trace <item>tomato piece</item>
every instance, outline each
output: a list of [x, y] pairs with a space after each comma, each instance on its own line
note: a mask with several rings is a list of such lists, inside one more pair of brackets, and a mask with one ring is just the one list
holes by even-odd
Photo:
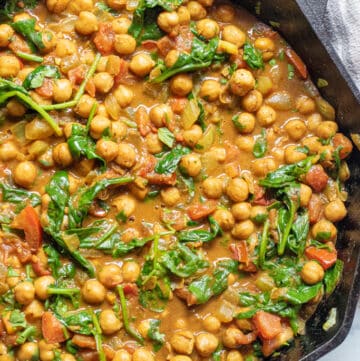
[[171, 39], [167, 36], [165, 36], [163, 37], [157, 41], [157, 45], [160, 55], [165, 57], [169, 51], [175, 48], [175, 44], [172, 39]]
[[176, 173], [168, 174], [161, 174], [153, 173], [145, 176], [145, 177], [148, 181], [150, 184], [163, 185], [175, 185], [176, 183], [177, 178]]
[[322, 200], [321, 200], [320, 196], [316, 194], [312, 194], [308, 205], [309, 219], [310, 223], [313, 224], [319, 221], [322, 217], [324, 209]]
[[115, 33], [114, 31], [111, 23], [102, 23], [99, 25], [99, 29], [98, 31], [95, 35], [93, 41], [98, 51], [103, 55], [107, 55], [111, 54], [113, 49], [115, 37]]
[[45, 268], [45, 266], [39, 261], [35, 262], [32, 262], [31, 264], [33, 269], [36, 274], [36, 275], [40, 277], [40, 276], [51, 275], [51, 271]]
[[335, 149], [340, 146], [341, 148], [339, 152], [339, 155], [340, 159], [345, 159], [352, 152], [353, 148], [352, 142], [344, 134], [340, 133], [336, 133], [334, 137], [333, 138], [333, 145]]
[[248, 264], [249, 262], [249, 256], [246, 241], [240, 241], [235, 244], [231, 244], [230, 246], [230, 250], [232, 251], [234, 259], [242, 263]]
[[65, 341], [66, 339], [64, 332], [64, 328], [63, 326], [53, 313], [47, 311], [43, 313], [42, 320], [42, 333], [45, 339], [48, 343], [57, 343]]
[[91, 78], [86, 84], [85, 89], [88, 94], [92, 97], [95, 97], [96, 93], [96, 89], [95, 84], [93, 78]]
[[94, 337], [90, 336], [80, 335], [81, 334], [77, 334], [72, 337], [72, 343], [81, 348], [94, 349], [96, 349], [96, 343]]
[[29, 246], [32, 253], [36, 253], [42, 245], [43, 233], [39, 217], [37, 213], [33, 207], [29, 205], [24, 208], [15, 219], [13, 223], [12, 222], [12, 227], [18, 229], [22, 229], [25, 234], [25, 241]]
[[139, 107], [135, 114], [135, 121], [137, 124], [139, 131], [140, 135], [144, 137], [151, 132], [151, 125], [148, 113], [144, 107]]
[[277, 336], [282, 330], [281, 319], [279, 316], [263, 311], [258, 311], [253, 318], [253, 321], [261, 337], [265, 339], [271, 339]]
[[42, 85], [39, 87], [35, 89], [36, 93], [40, 95], [42, 97], [48, 99], [52, 98], [53, 94], [53, 82], [51, 79], [47, 78], [45, 78]]
[[185, 108], [186, 105], [188, 100], [184, 97], [173, 97], [169, 99], [169, 103], [171, 108], [173, 112], [177, 114], [181, 114]]
[[79, 85], [84, 79], [86, 75], [86, 67], [82, 64], [68, 71], [68, 77], [70, 81], [73, 85]]
[[215, 201], [209, 201], [202, 203], [194, 204], [189, 207], [188, 206], [187, 212], [189, 216], [192, 220], [198, 220], [207, 216], [211, 214], [216, 210], [217, 206], [217, 202]]
[[126, 283], [122, 285], [123, 290], [125, 295], [128, 295], [137, 296], [139, 291], [137, 285], [134, 283]]
[[314, 191], [319, 193], [320, 192], [324, 190], [327, 184], [329, 178], [328, 176], [321, 165], [317, 164], [317, 165], [312, 166], [305, 176], [305, 183], [311, 187]]
[[307, 67], [306, 66], [302, 60], [293, 49], [289, 48], [288, 47], [285, 51], [285, 53], [288, 59], [295, 68], [299, 74], [304, 80], [307, 79], [308, 75]]
[[335, 249], [331, 251], [330, 251], [326, 249], [320, 249], [312, 246], [307, 248], [306, 247], [305, 254], [309, 259], [318, 261], [320, 263], [324, 270], [326, 270], [330, 268], [336, 263], [337, 257], [337, 252]]
[[262, 343], [262, 351], [265, 357], [269, 356], [275, 351], [292, 339], [294, 335], [292, 329], [288, 326], [284, 326], [283, 324], [281, 333], [280, 333], [275, 337], [271, 339], [264, 339]]

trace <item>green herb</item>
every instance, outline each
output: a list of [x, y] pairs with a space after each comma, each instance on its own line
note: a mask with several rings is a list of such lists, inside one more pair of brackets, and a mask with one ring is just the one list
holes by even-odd
[[158, 162], [155, 167], [155, 172], [159, 174], [169, 174], [174, 173], [182, 157], [183, 156], [190, 153], [190, 149], [185, 147], [180, 146], [182, 145], [178, 145], [170, 151], [165, 153], [165, 154]]
[[152, 82], [157, 83], [161, 83], [167, 79], [179, 73], [190, 72], [206, 68], [210, 66], [213, 62], [222, 61], [224, 60], [224, 54], [218, 54], [217, 51], [219, 40], [218, 38], [213, 38], [207, 43], [195, 37], [193, 40], [190, 54], [182, 52], [173, 66], [165, 69], [162, 74], [151, 80]]
[[96, 5], [97, 8], [102, 11], [110, 13], [115, 15], [116, 13], [116, 11], [115, 11], [106, 4], [103, 2], [97, 2]]
[[260, 242], [259, 253], [259, 264], [261, 268], [262, 268], [265, 262], [266, 253], [268, 242], [270, 223], [269, 219], [268, 218], [265, 222], [263, 229], [261, 238]]
[[165, 334], [161, 333], [159, 329], [160, 325], [160, 320], [152, 319], [150, 321], [150, 328], [149, 328], [147, 336], [149, 337], [149, 339], [153, 341], [153, 348], [155, 352], [159, 351], [165, 342]]
[[274, 66], [277, 64], [275, 59], [271, 59], [269, 62], [269, 65]]
[[253, 151], [253, 155], [257, 158], [262, 158], [266, 154], [267, 148], [266, 130], [263, 128], [262, 127], [261, 134], [257, 139], [254, 145]]
[[7, 277], [19, 277], [18, 271], [17, 273], [13, 268], [14, 267], [9, 266], [11, 267], [8, 267], [7, 273]]
[[239, 121], [239, 114], [237, 114], [232, 117], [232, 121], [235, 127], [240, 131], [241, 131], [245, 128], [244, 127]]
[[324, 241], [328, 240], [331, 236], [331, 232], [330, 232], [322, 231], [324, 232], [320, 232], [316, 233], [316, 240], [319, 241]]
[[264, 68], [264, 64], [261, 51], [260, 51], [254, 47], [254, 46], [247, 42], [244, 46], [243, 60], [245, 60], [248, 65], [251, 69], [262, 69]]
[[171, 148], [174, 146], [175, 138], [174, 134], [167, 128], [165, 127], [163, 127], [158, 129], [158, 136], [159, 140], [170, 148]]
[[27, 326], [27, 324], [24, 313], [19, 310], [15, 309], [17, 310], [12, 311], [10, 315], [9, 320], [11, 324], [14, 328], [26, 328]]
[[93, 325], [94, 325], [92, 333], [95, 339], [96, 345], [96, 349], [98, 354], [99, 360], [100, 361], [106, 361], [106, 356], [104, 350], [102, 346], [102, 330], [99, 323], [97, 316], [94, 311], [93, 313], [92, 311], [92, 317]]
[[22, 11], [24, 11], [24, 9], [31, 9], [35, 7], [39, 1], [35, 0], [22, 0], [20, 4], [18, 0], [4, 0], [6, 1], [2, 1], [1, 5], [0, 14], [0, 19], [3, 23], [11, 19], [13, 14]]
[[333, 327], [336, 325], [337, 319], [337, 308], [333, 308], [335, 307], [331, 308], [326, 321], [322, 326], [323, 330], [327, 332], [328, 331]]
[[19, 211], [26, 206], [27, 201], [34, 207], [35, 207], [41, 204], [41, 199], [40, 195], [36, 192], [28, 191], [24, 189], [16, 188], [12, 187], [8, 184], [3, 181], [0, 182], [0, 186], [2, 190], [2, 200], [7, 202], [16, 204], [20, 206], [20, 209], [16, 209]]
[[323, 88], [328, 86], [329, 85], [328, 81], [322, 78], [318, 78], [317, 83], [317, 87], [319, 88]]
[[201, 229], [190, 230], [186, 230], [178, 232], [177, 236], [180, 241], [185, 242], [208, 242], [214, 239], [220, 234], [221, 234], [221, 229], [219, 225], [215, 220], [213, 217], [209, 217], [210, 227], [210, 231], [205, 230]]
[[28, 90], [31, 89], [35, 89], [42, 86], [43, 83], [45, 78], [53, 78], [58, 79], [62, 76], [61, 75], [57, 66], [49, 65], [40, 65], [27, 75], [25, 79], [22, 84], [24, 88]]
[[333, 267], [326, 271], [324, 279], [325, 289], [326, 294], [329, 295], [334, 291], [337, 285], [338, 284], [342, 274], [344, 265], [343, 261], [342, 261], [338, 259]]
[[44, 58], [36, 55], [26, 53], [19, 51], [18, 50], [15, 54], [20, 58], [26, 60], [26, 61], [37, 62], [42, 63], [44, 60]]
[[36, 335], [37, 331], [37, 327], [28, 325], [25, 330], [18, 334], [16, 341], [16, 344], [20, 345], [25, 343], [28, 339]]
[[301, 285], [296, 288], [288, 289], [284, 297], [286, 301], [294, 305], [298, 305], [305, 304], [318, 295], [322, 288], [322, 285], [323, 284], [319, 283], [311, 286], [305, 285]]
[[177, 180], [183, 183], [187, 188], [189, 195], [190, 199], [192, 199], [195, 195], [195, 187], [194, 180], [193, 178], [189, 176], [185, 176], [179, 172], [177, 172]]
[[280, 26], [280, 22], [274, 21], [269, 21], [269, 23], [272, 27], [277, 28], [281, 27]]
[[16, 32], [20, 34], [25, 38], [34, 53], [37, 50], [41, 50], [45, 48], [45, 46], [42, 40], [42, 33], [39, 32], [35, 30], [36, 20], [33, 18], [29, 19], [27, 19], [18, 21], [13, 23], [11, 23], [11, 25]]
[[308, 155], [310, 151], [308, 147], [306, 146], [299, 146], [294, 149], [298, 152], [299, 152], [303, 153], [307, 155]]
[[305, 249], [307, 237], [309, 233], [309, 229], [310, 225], [308, 211], [303, 211], [302, 213], [298, 213], [295, 220], [292, 225], [291, 229], [292, 233], [289, 237], [288, 241], [289, 249], [299, 256], [299, 257], [303, 255]]
[[212, 360], [215, 361], [221, 361], [222, 359], [222, 355], [224, 352], [224, 350], [221, 344], [220, 344], [215, 351], [211, 356], [212, 356]]
[[287, 66], [288, 70], [288, 79], [291, 80], [294, 78], [295, 74], [295, 70], [293, 65], [292, 64], [288, 64]]

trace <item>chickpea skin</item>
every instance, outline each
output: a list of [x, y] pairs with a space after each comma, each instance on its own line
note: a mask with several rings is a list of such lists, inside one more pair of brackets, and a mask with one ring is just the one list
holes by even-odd
[[234, 224], [235, 223], [234, 218], [231, 212], [225, 209], [218, 209], [214, 212], [213, 217], [217, 223], [218, 223], [222, 230], [227, 231], [231, 230], [233, 228]]
[[110, 289], [114, 288], [123, 281], [122, 272], [121, 268], [116, 264], [112, 263], [103, 266], [98, 275], [99, 280], [105, 287]]
[[137, 348], [133, 354], [132, 360], [135, 361], [153, 361], [155, 360], [153, 355], [150, 351], [143, 347], [139, 347], [141, 348]]
[[192, 77], [188, 74], [178, 74], [174, 76], [173, 76], [170, 81], [170, 89], [173, 94], [177, 96], [185, 96], [189, 94], [192, 91], [193, 85]]
[[56, 103], [59, 103], [64, 102], [70, 99], [72, 95], [72, 87], [71, 82], [67, 79], [55, 79], [53, 82], [53, 98]]
[[124, 262], [122, 269], [123, 276], [124, 282], [135, 282], [138, 278], [140, 274], [140, 267], [137, 262], [131, 261], [126, 261], [128, 262]]
[[92, 120], [90, 124], [90, 135], [95, 139], [100, 139], [102, 135], [105, 130], [111, 128], [111, 121], [107, 117], [101, 116], [95, 116]]
[[340, 221], [346, 217], [347, 213], [346, 206], [345, 208], [344, 202], [343, 202], [338, 198], [328, 203], [325, 207], [324, 214], [327, 219], [332, 222], [336, 222]]
[[177, 28], [179, 24], [179, 17], [177, 12], [175, 11], [171, 11], [173, 12], [161, 12], [158, 17], [157, 19], [157, 23], [160, 29], [167, 33], [173, 33], [173, 32], [177, 33]]
[[54, 284], [55, 284], [55, 280], [52, 276], [48, 275], [50, 276], [42, 276], [38, 278], [35, 279], [34, 284], [36, 297], [40, 300], [44, 301], [45, 300], [49, 297], [48, 291], [48, 287]]
[[249, 194], [249, 188], [247, 182], [243, 179], [239, 178], [235, 178], [230, 180], [226, 188], [226, 192], [229, 198], [234, 202], [240, 202], [244, 201], [248, 198]]
[[109, 73], [105, 72], [100, 72], [96, 74], [95, 74], [93, 78], [94, 83], [97, 91], [103, 94], [105, 94], [109, 92], [112, 88], [114, 84], [114, 79]]
[[200, 173], [202, 166], [200, 158], [197, 154], [193, 153], [191, 153], [182, 157], [181, 161], [180, 162], [180, 169], [186, 173], [188, 175], [192, 177], [195, 177], [200, 174]]
[[155, 126], [159, 128], [165, 126], [170, 122], [173, 120], [174, 116], [173, 112], [170, 106], [166, 104], [159, 104], [153, 107], [152, 107], [149, 113], [149, 116], [151, 121]]
[[10, 25], [6, 24], [0, 24], [0, 47], [6, 47], [10, 44], [10, 40], [14, 33], [14, 31], [12, 27]]
[[136, 152], [134, 148], [131, 144], [123, 143], [119, 143], [118, 146], [118, 155], [115, 160], [116, 163], [121, 166], [127, 168], [129, 168], [133, 167], [136, 162]]
[[89, 35], [97, 31], [98, 29], [98, 24], [97, 17], [92, 13], [88, 11], [84, 11], [80, 12], [79, 16], [76, 22], [75, 23], [75, 30], [82, 35]]
[[96, 153], [101, 157], [107, 162], [109, 162], [113, 160], [117, 157], [118, 153], [118, 144], [110, 140], [104, 139], [99, 139], [96, 144]]
[[223, 192], [223, 182], [221, 179], [214, 177], [208, 177], [203, 181], [202, 185], [202, 189], [206, 197], [216, 199], [220, 198]]
[[208, 101], [214, 101], [218, 99], [221, 89], [220, 83], [216, 80], [210, 79], [203, 81], [200, 88], [199, 95], [202, 98]]
[[99, 318], [100, 327], [105, 335], [110, 335], [120, 330], [122, 326], [122, 323], [116, 315], [114, 311], [110, 309], [106, 309], [102, 311], [101, 312]]
[[218, 347], [219, 341], [217, 337], [210, 333], [206, 333], [204, 332], [196, 336], [195, 342], [195, 346], [198, 353], [203, 357], [207, 357], [211, 355], [216, 349]]
[[219, 331], [221, 326], [221, 323], [217, 317], [209, 315], [203, 321], [203, 325], [206, 331], [213, 333], [215, 333]]
[[60, 360], [63, 361], [76, 361], [76, 359], [72, 354], [68, 353], [62, 353], [60, 356]]
[[129, 67], [132, 72], [136, 75], [140, 77], [144, 77], [144, 76], [148, 75], [155, 65], [155, 63], [151, 57], [151, 56], [145, 53], [140, 53], [138, 54], [137, 54], [131, 59]]
[[128, 30], [131, 25], [131, 20], [124, 16], [120, 16], [122, 17], [113, 20], [112, 23], [112, 27], [115, 33], [118, 34], [127, 34], [128, 32]]
[[302, 280], [307, 284], [312, 285], [317, 283], [321, 281], [324, 277], [324, 270], [320, 264], [315, 261], [309, 261], [304, 264], [304, 265], [300, 273]]
[[268, 215], [268, 213], [266, 207], [262, 206], [258, 206], [256, 205], [252, 207], [250, 213], [250, 218], [253, 222], [258, 223], [262, 223], [267, 219]]
[[258, 111], [261, 106], [263, 102], [263, 97], [261, 93], [257, 90], [251, 90], [248, 94], [243, 97], [241, 101], [241, 104], [244, 110], [251, 113], [254, 112]]
[[246, 220], [239, 223], [235, 224], [231, 232], [232, 236], [238, 239], [246, 240], [255, 230], [254, 223], [250, 220]]
[[134, 98], [134, 94], [132, 90], [130, 88], [123, 85], [119, 85], [113, 94], [116, 99], [116, 100], [121, 107], [124, 108], [131, 104]]
[[256, 116], [257, 120], [261, 127], [268, 127], [272, 125], [276, 120], [276, 111], [271, 107], [267, 105], [264, 105], [260, 107], [261, 108], [257, 111]]
[[233, 122], [239, 132], [243, 134], [248, 134], [253, 132], [255, 127], [255, 124], [256, 120], [254, 115], [250, 113], [246, 112], [242, 112], [233, 118]]
[[240, 29], [237, 26], [233, 25], [225, 25], [222, 31], [222, 40], [228, 41], [229, 42], [235, 45], [239, 48], [243, 46], [245, 44], [246, 38], [246, 34]]
[[38, 170], [37, 169], [33, 162], [29, 161], [23, 161], [18, 164], [15, 168], [13, 172], [13, 178], [15, 182], [16, 183], [21, 186], [25, 188], [28, 188], [32, 186], [36, 179]]
[[189, 331], [180, 331], [173, 334], [170, 340], [170, 343], [175, 352], [186, 355], [190, 355], [193, 351], [194, 345], [194, 338], [193, 334]]
[[26, 361], [38, 359], [39, 353], [39, 348], [37, 343], [35, 342], [26, 342], [20, 346], [16, 354], [17, 358], [18, 361]]
[[196, 25], [197, 30], [199, 34], [208, 40], [213, 38], [219, 34], [220, 30], [220, 28], [216, 21], [209, 19], [203, 19], [199, 21], [198, 21]]
[[15, 286], [14, 291], [15, 298], [17, 302], [23, 305], [27, 305], [31, 303], [34, 299], [35, 295], [35, 288], [32, 282], [28, 281], [24, 281], [20, 283], [19, 283]]
[[244, 96], [250, 91], [254, 89], [255, 85], [255, 79], [252, 73], [249, 71], [245, 69], [239, 69], [234, 72], [234, 73], [230, 79], [229, 84], [230, 84], [230, 88], [233, 94], [240, 96]]
[[53, 159], [55, 163], [64, 168], [69, 166], [73, 161], [73, 159], [68, 143], [63, 142], [65, 143], [60, 143], [56, 145], [53, 149]]
[[235, 142], [238, 148], [242, 151], [248, 153], [252, 153], [254, 147], [255, 141], [254, 137], [250, 136], [239, 136], [236, 140]]
[[197, 144], [203, 133], [201, 128], [199, 125], [195, 124], [189, 129], [184, 131], [183, 133], [183, 137], [185, 142], [188, 146], [193, 147]]
[[82, 287], [81, 292], [83, 298], [86, 303], [90, 304], [100, 304], [104, 301], [105, 297], [106, 291], [103, 285], [98, 281], [94, 279], [90, 279], [86, 281]]
[[179, 23], [180, 25], [184, 25], [189, 24], [191, 19], [189, 10], [184, 6], [180, 6], [177, 10], [178, 15], [179, 19]]
[[115, 39], [114, 46], [116, 51], [121, 55], [129, 55], [131, 54], [135, 51], [136, 47], [136, 42], [135, 38], [130, 35], [126, 34], [116, 34]]
[[49, 11], [58, 14], [64, 11], [69, 3], [71, 1], [69, 0], [46, 0], [46, 5]]
[[122, 194], [114, 199], [113, 198], [112, 205], [116, 207], [118, 213], [123, 212], [124, 216], [128, 217], [134, 213], [135, 209], [136, 206], [135, 201], [132, 197], [126, 194]]
[[166, 206], [175, 206], [180, 201], [181, 197], [180, 192], [177, 187], [167, 187], [169, 188], [162, 189], [160, 193], [162, 201], [164, 202]]
[[286, 122], [285, 129], [291, 139], [297, 141], [299, 140], [305, 135], [307, 128], [305, 124], [302, 120], [296, 119]]
[[7, 141], [7, 142], [1, 144], [0, 147], [0, 160], [4, 162], [6, 162], [15, 159], [18, 153], [18, 149], [15, 144], [15, 143], [11, 141]]
[[3, 78], [11, 77], [15, 77], [19, 72], [21, 68], [21, 64], [17, 57], [12, 55], [2, 55], [0, 58], [0, 77], [5, 77]]

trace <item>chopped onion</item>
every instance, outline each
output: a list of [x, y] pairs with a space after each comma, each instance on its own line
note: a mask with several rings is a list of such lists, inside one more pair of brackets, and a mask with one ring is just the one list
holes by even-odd
[[337, 319], [337, 308], [333, 308], [335, 307], [331, 308], [326, 321], [323, 325], [322, 327], [324, 331], [328, 331], [333, 327], [336, 325]]
[[257, 79], [257, 90], [261, 92], [264, 95], [268, 94], [272, 89], [273, 87], [273, 83], [270, 77], [266, 76], [259, 76]]
[[205, 131], [203, 135], [198, 142], [195, 147], [196, 150], [200, 152], [204, 152], [208, 150], [213, 144], [215, 139], [216, 131], [215, 126], [212, 124], [210, 124]]
[[358, 149], [359, 151], [360, 149], [360, 134], [355, 133], [351, 133], [350, 135], [353, 142]]
[[182, 114], [182, 115], [181, 119], [183, 127], [185, 130], [190, 129], [192, 125], [196, 122], [200, 114], [200, 108], [196, 99], [190, 99], [187, 103]]
[[27, 121], [20, 121], [13, 125], [10, 129], [11, 133], [15, 136], [20, 143], [26, 143], [25, 132], [25, 126], [27, 125]]
[[319, 112], [325, 119], [334, 121], [335, 119], [335, 111], [334, 109], [327, 101], [320, 97], [319, 97], [315, 100]]
[[220, 321], [221, 322], [227, 323], [232, 321], [234, 316], [235, 308], [235, 306], [229, 302], [225, 300], [223, 300], [220, 305], [215, 311], [215, 315]]
[[287, 91], [279, 91], [271, 94], [266, 100], [266, 104], [271, 106], [272, 107], [276, 110], [289, 110], [293, 108], [293, 104], [292, 99], [290, 95]]
[[105, 107], [110, 116], [113, 120], [118, 120], [120, 116], [121, 108], [115, 97], [111, 92], [105, 99], [104, 102]]

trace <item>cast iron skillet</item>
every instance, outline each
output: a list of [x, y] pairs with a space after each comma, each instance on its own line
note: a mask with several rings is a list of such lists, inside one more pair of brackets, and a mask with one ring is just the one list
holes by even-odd
[[[296, 51], [305, 62], [307, 66], [311, 77], [315, 83], [318, 78], [326, 79], [330, 85], [321, 89], [321, 95], [335, 107], [337, 116], [337, 121], [342, 132], [348, 135], [352, 132], [360, 132], [360, 94], [336, 53], [330, 42], [325, 19], [326, 6], [327, 0], [232, 0], [236, 3], [243, 6], [265, 23], [272, 21], [278, 22], [280, 26], [277, 30]], [[349, 199], [347, 203], [348, 215], [344, 221], [340, 224], [337, 245], [339, 252], [339, 258], [345, 262], [343, 278], [335, 293], [320, 304], [315, 315], [307, 322], [307, 335], [296, 340], [294, 346], [283, 351], [280, 356], [271, 360], [306, 361], [316, 360], [336, 347], [343, 341], [350, 330], [360, 292], [360, 161], [360, 153], [355, 149], [349, 161], [349, 165], [351, 172], [351, 178], [347, 186], [349, 193]], [[337, 307], [337, 324], [327, 332], [323, 331], [322, 326], [326, 319], [329, 311], [333, 307]], [[260, 4], [260, 13], [256, 14], [255, 5], [258, 9]]]

